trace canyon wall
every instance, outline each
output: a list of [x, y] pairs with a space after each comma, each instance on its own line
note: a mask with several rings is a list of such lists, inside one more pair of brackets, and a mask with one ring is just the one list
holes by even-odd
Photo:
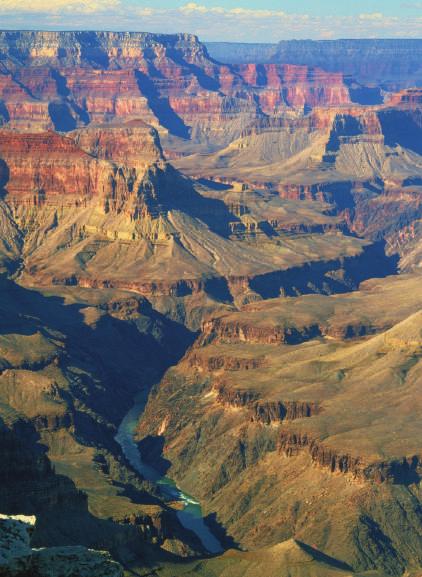
[[[153, 391], [139, 424], [138, 435], [143, 458], [172, 476], [202, 499], [207, 511], [215, 514], [233, 540], [247, 549], [273, 545], [288, 538], [298, 538], [349, 564], [354, 570], [384, 570], [387, 574], [400, 575], [405, 565], [422, 556], [416, 535], [420, 529], [418, 485], [422, 471], [420, 445], [409, 416], [408, 398], [419, 406], [421, 354], [420, 274], [365, 283], [360, 291], [346, 295], [282, 298], [248, 304], [240, 311], [221, 315], [205, 321], [198, 339], [176, 367], [172, 367]], [[384, 543], [374, 556], [373, 543]], [[400, 386], [394, 384], [401, 369]], [[397, 521], [390, 524], [386, 511]], [[403, 531], [408, 535], [404, 549]]]
[[165, 35], [141, 33], [49, 32], [4, 32], [0, 34], [0, 51], [2, 55], [0, 74], [0, 116], [4, 125], [21, 130], [44, 130], [54, 128], [60, 131], [68, 131], [90, 123], [123, 122], [139, 118], [160, 129], [162, 133], [193, 140], [206, 146], [215, 146], [218, 141], [227, 143], [254, 119], [288, 108], [297, 109], [344, 104], [350, 102], [349, 91], [340, 73], [327, 73], [320, 69], [284, 64], [234, 66], [222, 65], [210, 58], [204, 45], [193, 35]]

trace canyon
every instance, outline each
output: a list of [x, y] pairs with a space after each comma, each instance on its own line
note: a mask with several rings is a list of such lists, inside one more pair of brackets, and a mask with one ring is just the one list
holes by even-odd
[[[0, 448], [5, 466], [0, 471], [0, 514], [37, 517], [30, 541], [24, 539], [36, 564], [40, 547], [47, 557], [58, 548], [77, 547], [76, 558], [92, 555], [86, 550], [108, 551], [116, 563], [91, 552], [117, 575], [418, 577], [421, 565], [422, 89], [417, 60], [419, 41], [372, 42], [376, 49], [366, 67], [358, 66], [370, 40], [236, 48], [229, 59], [225, 46], [207, 46], [190, 34], [0, 31]], [[201, 523], [186, 522], [190, 504]], [[201, 530], [219, 545], [210, 550]]]

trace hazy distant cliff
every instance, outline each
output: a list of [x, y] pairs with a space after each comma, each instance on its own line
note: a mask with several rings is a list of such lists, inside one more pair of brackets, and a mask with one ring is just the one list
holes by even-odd
[[286, 63], [310, 66], [322, 66], [326, 71], [336, 72], [341, 71], [346, 75], [350, 75], [360, 82], [372, 82], [385, 83], [396, 88], [417, 85], [422, 81], [422, 39], [358, 39], [351, 40], [330, 40], [324, 41], [302, 40], [289, 40], [274, 44], [221, 43], [217, 42], [206, 44], [209, 54], [214, 58], [223, 62], [234, 64], [250, 62], [259, 63]]

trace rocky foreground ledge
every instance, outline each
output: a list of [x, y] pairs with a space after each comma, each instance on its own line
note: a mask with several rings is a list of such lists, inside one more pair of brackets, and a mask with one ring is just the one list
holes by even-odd
[[0, 514], [0, 577], [68, 577], [75, 575], [82, 577], [123, 577], [123, 570], [121, 566], [112, 560], [108, 552], [90, 550], [81, 546], [54, 547], [39, 549], [32, 549], [30, 543], [30, 537], [36, 522], [36, 517], [23, 515], [9, 516]]

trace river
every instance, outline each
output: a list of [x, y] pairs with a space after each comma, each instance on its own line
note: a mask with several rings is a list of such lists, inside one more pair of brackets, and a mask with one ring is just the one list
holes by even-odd
[[222, 552], [223, 548], [204, 521], [201, 507], [199, 503], [189, 495], [180, 490], [173, 480], [160, 474], [157, 470], [143, 462], [141, 454], [134, 438], [135, 429], [146, 403], [148, 396], [146, 392], [140, 394], [137, 398], [135, 404], [122, 420], [115, 438], [120, 445], [126, 457], [134, 469], [138, 471], [143, 477], [159, 486], [161, 493], [165, 499], [178, 501], [183, 504], [183, 508], [177, 512], [178, 519], [183, 526], [196, 534], [208, 552], [214, 554]]

